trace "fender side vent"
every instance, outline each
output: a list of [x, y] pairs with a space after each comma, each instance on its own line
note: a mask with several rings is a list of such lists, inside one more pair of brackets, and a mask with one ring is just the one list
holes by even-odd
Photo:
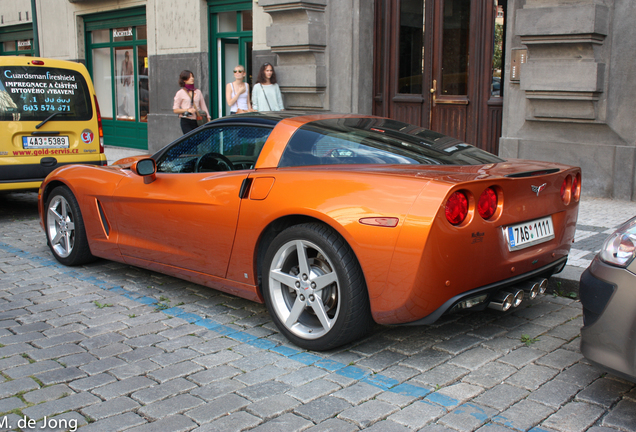
[[100, 202], [98, 201], [100, 200], [96, 200], [103, 228], [107, 237], [109, 236], [109, 225], [102, 207]]
[[253, 179], [248, 177], [248, 178], [243, 179], [239, 192], [239, 197], [240, 199], [244, 199], [248, 197], [253, 180]]
[[556, 168], [553, 169], [530, 171], [511, 174], [506, 175], [505, 177], [513, 178], [517, 178], [530, 177], [539, 176], [556, 173], [560, 171], [560, 169]]

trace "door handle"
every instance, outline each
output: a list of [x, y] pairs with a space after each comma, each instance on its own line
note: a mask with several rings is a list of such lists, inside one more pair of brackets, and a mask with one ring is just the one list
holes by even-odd
[[433, 105], [435, 105], [436, 101], [436, 93], [437, 81], [435, 78], [433, 81], [433, 86], [430, 90], [431, 95], [432, 93]]

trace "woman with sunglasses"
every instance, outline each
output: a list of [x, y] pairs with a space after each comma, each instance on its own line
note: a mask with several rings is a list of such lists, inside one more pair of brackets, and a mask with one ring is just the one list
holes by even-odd
[[226, 87], [226, 99], [227, 103], [230, 107], [230, 114], [234, 114], [244, 112], [249, 112], [254, 111], [252, 108], [249, 96], [249, 85], [244, 82], [245, 74], [245, 67], [238, 65], [233, 69], [234, 81], [227, 84]]
[[277, 82], [276, 75], [273, 66], [269, 63], [264, 63], [261, 67], [258, 74], [256, 83], [254, 86], [252, 98], [253, 98], [253, 106], [256, 111], [280, 111], [284, 109], [281, 92]]

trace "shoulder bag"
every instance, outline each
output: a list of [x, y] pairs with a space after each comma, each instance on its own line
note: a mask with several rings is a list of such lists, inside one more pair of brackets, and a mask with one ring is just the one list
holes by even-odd
[[200, 126], [207, 123], [207, 113], [204, 111], [199, 109], [194, 102], [194, 95], [195, 91], [193, 91], [191, 97], [191, 106], [195, 106], [194, 107], [196, 111], [196, 116], [197, 126]]

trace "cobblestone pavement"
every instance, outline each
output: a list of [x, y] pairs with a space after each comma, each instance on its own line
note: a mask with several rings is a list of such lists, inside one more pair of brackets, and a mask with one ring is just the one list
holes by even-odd
[[636, 216], [636, 202], [615, 201], [606, 199], [597, 199], [587, 198], [581, 202], [575, 238], [568, 260], [568, 265], [583, 268], [587, 268], [596, 254], [598, 253], [603, 242], [608, 235], [614, 232], [617, 227], [632, 217]]
[[[370, 337], [331, 352], [306, 352], [288, 343], [277, 331], [263, 306], [163, 275], [104, 260], [74, 269], [57, 264], [47, 248], [44, 235], [38, 224], [35, 194], [0, 195], [0, 429], [41, 430], [74, 430], [77, 424], [85, 431], [317, 431], [472, 431], [489, 432], [522, 431], [636, 431], [636, 385], [606, 374], [587, 363], [579, 352], [579, 330], [582, 323], [580, 304], [573, 299], [548, 295], [523, 303], [522, 307], [507, 315], [489, 311], [449, 317], [430, 327], [376, 327]], [[632, 204], [586, 199], [581, 208], [581, 233], [577, 234], [577, 250], [593, 252], [602, 241], [582, 243], [625, 221], [636, 209]], [[587, 210], [609, 212], [594, 220]], [[589, 260], [587, 253], [575, 259]]]

